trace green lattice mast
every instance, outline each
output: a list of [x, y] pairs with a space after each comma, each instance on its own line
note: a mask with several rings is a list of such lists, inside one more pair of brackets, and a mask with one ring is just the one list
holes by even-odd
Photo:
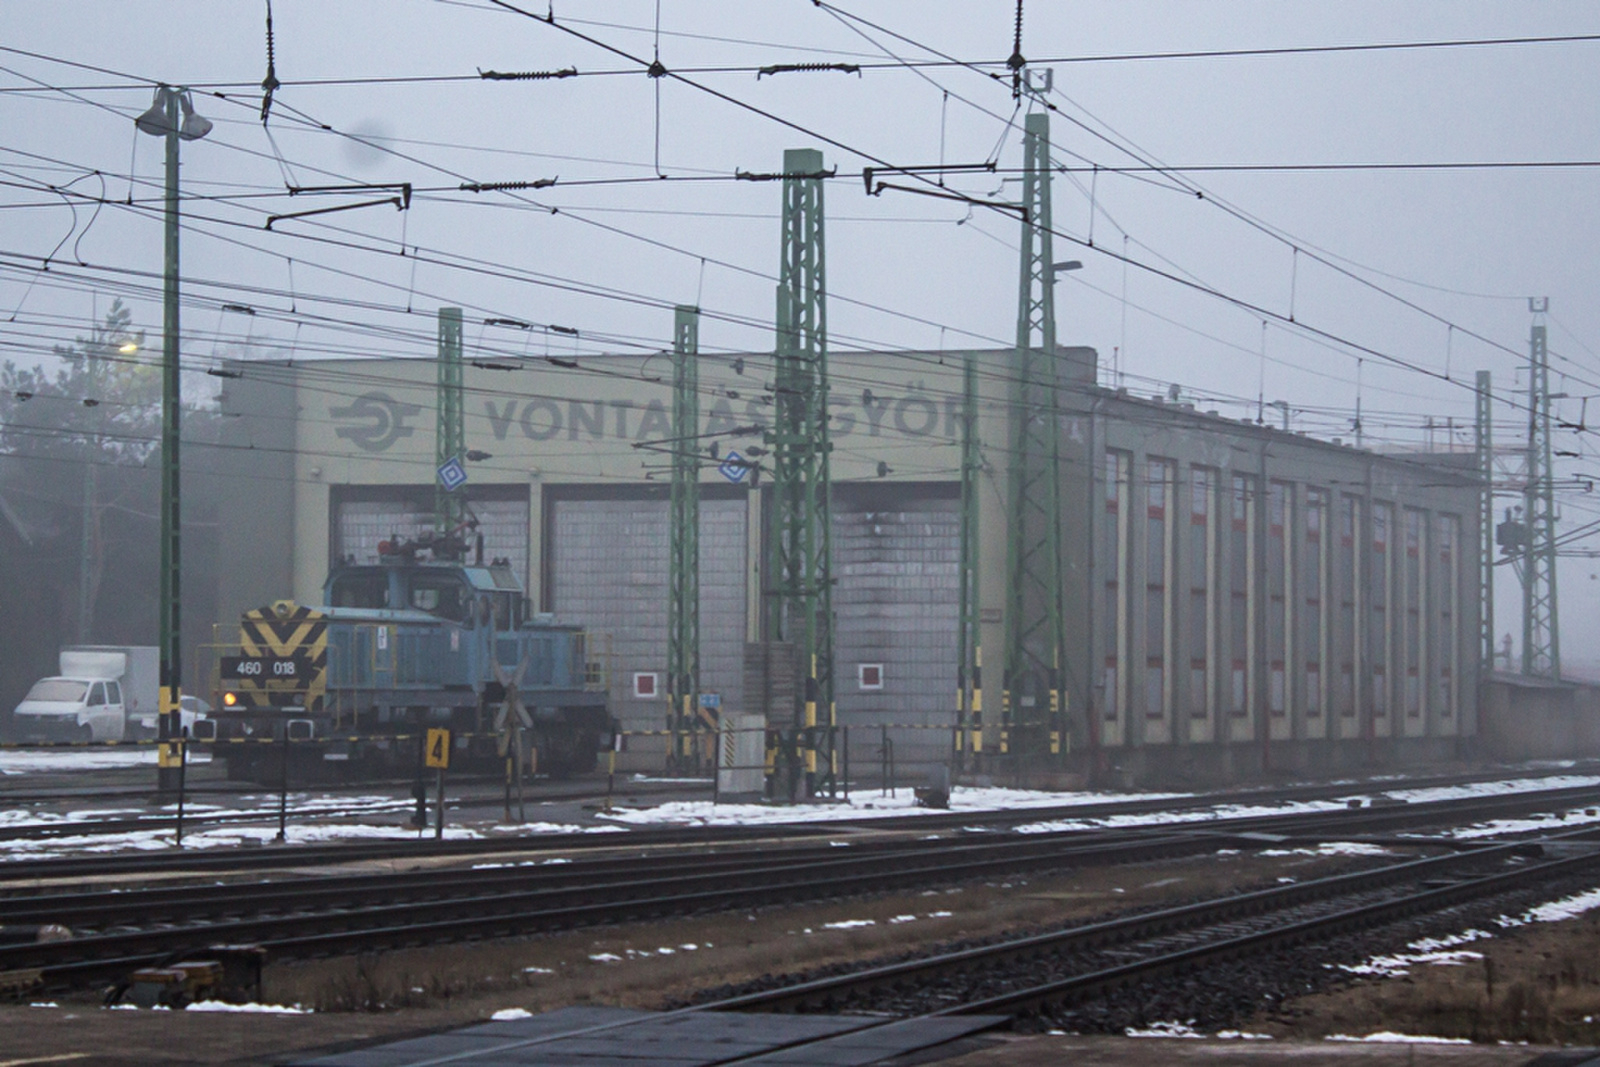
[[1057, 370], [1048, 114], [1029, 114], [1025, 121], [1019, 303], [1013, 391], [1009, 501], [1008, 578], [1000, 751], [1025, 756], [1060, 753], [1066, 748], [1065, 697], [1062, 682], [1064, 632], [1063, 619], [1060, 428]]
[[796, 645], [804, 688], [794, 728], [807, 796], [832, 795], [836, 792], [834, 657], [831, 563], [829, 437], [822, 154], [814, 149], [786, 150], [783, 165], [782, 258], [776, 305], [777, 332], [773, 427], [767, 436], [772, 456], [772, 514], [768, 572], [768, 639]]
[[[465, 462], [463, 402], [462, 308], [445, 307], [438, 311], [436, 461], [436, 469], [453, 460], [460, 465]], [[465, 511], [460, 494], [435, 483], [435, 522], [438, 533], [448, 533], [457, 529], [464, 519]]]
[[1530, 337], [1529, 426], [1524, 515], [1526, 526], [1526, 564], [1524, 570], [1524, 595], [1523, 674], [1555, 679], [1561, 678], [1557, 613], [1556, 542], [1550, 411], [1549, 368], [1544, 315], [1548, 308], [1548, 299], [1530, 300], [1530, 309], [1535, 315]]
[[1475, 440], [1477, 465], [1482, 484], [1479, 521], [1479, 565], [1480, 641], [1481, 671], [1493, 671], [1495, 658], [1494, 589], [1495, 525], [1493, 489], [1494, 467], [1491, 423], [1492, 417], [1491, 374], [1487, 371], [1478, 371], [1476, 377], [1476, 398]]
[[700, 771], [703, 754], [697, 736], [700, 669], [699, 586], [699, 482], [698, 307], [678, 306], [675, 313], [673, 368], [672, 449], [669, 549], [668, 656], [668, 716], [671, 735], [668, 766], [675, 771]]
[[960, 535], [956, 711], [957, 715], [955, 750], [958, 770], [979, 758], [983, 751], [980, 605], [979, 588], [979, 478], [981, 459], [978, 444], [978, 408], [976, 358], [970, 351], [964, 361], [961, 470]]

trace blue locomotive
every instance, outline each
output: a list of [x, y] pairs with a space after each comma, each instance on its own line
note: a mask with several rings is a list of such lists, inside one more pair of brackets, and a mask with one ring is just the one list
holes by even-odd
[[221, 656], [211, 732], [231, 777], [256, 780], [282, 773], [278, 746], [249, 742], [288, 737], [295, 777], [360, 777], [411, 772], [420, 762], [421, 738], [430, 727], [448, 727], [454, 740], [451, 767], [500, 767], [509, 739], [499, 725], [522, 708], [525, 764], [558, 777], [591, 770], [612, 736], [603, 671], [582, 628], [529, 612], [523, 591], [505, 559], [483, 564], [480, 540], [476, 562], [465, 563], [465, 544], [458, 536], [428, 536], [380, 542], [378, 563], [341, 562], [332, 569], [323, 588], [324, 607], [281, 601], [243, 614], [238, 655]]

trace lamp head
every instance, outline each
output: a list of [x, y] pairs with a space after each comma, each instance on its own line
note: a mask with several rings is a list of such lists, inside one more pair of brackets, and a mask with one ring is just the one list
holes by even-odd
[[142, 132], [154, 136], [165, 136], [171, 129], [166, 110], [166, 94], [170, 91], [164, 86], [158, 86], [155, 91], [152, 105], [135, 120], [137, 128]]
[[180, 105], [183, 117], [179, 135], [185, 140], [197, 140], [206, 136], [214, 127], [213, 123], [195, 112], [191, 94], [185, 90], [180, 99]]

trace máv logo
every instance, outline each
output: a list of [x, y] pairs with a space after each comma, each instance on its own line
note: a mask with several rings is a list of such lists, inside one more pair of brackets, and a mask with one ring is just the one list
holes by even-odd
[[398, 438], [411, 436], [415, 429], [404, 424], [406, 419], [417, 414], [423, 409], [418, 405], [400, 402], [383, 392], [370, 392], [357, 397], [349, 406], [330, 408], [330, 415], [337, 420], [359, 420], [358, 424], [341, 426], [334, 430], [337, 436], [351, 441], [365, 451], [380, 452], [389, 449]]

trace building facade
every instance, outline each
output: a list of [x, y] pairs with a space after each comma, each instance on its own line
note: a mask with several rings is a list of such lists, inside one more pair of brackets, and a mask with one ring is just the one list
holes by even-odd
[[[1059, 350], [1069, 746], [1063, 768], [1131, 779], [1228, 779], [1269, 770], [1311, 770], [1448, 757], [1476, 733], [1478, 481], [1438, 458], [1386, 456], [1096, 387], [1092, 350]], [[955, 714], [963, 365], [977, 366], [981, 630], [988, 663], [1000, 662], [1007, 570], [1007, 485], [1012, 418], [1029, 405], [1013, 395], [1012, 350], [830, 354], [837, 703], [841, 725], [889, 736], [911, 762], [946, 758]], [[662, 356], [488, 362], [465, 370], [466, 447], [490, 457], [470, 464], [465, 491], [489, 556], [508, 558], [535, 606], [604, 636], [612, 711], [633, 732], [663, 729], [666, 638], [670, 373]], [[223, 507], [221, 619], [284, 597], [315, 604], [331, 560], [373, 557], [379, 540], [432, 527], [436, 368], [426, 360], [361, 360], [239, 364], [222, 400], [233, 499]], [[774, 382], [771, 355], [701, 356], [701, 602], [702, 688], [742, 711], [744, 644], [761, 640], [766, 491], [729, 454], [760, 460]], [[641, 769], [660, 763], [660, 748], [643, 737], [630, 754]], [[997, 728], [1001, 679], [989, 677], [985, 718]]]

